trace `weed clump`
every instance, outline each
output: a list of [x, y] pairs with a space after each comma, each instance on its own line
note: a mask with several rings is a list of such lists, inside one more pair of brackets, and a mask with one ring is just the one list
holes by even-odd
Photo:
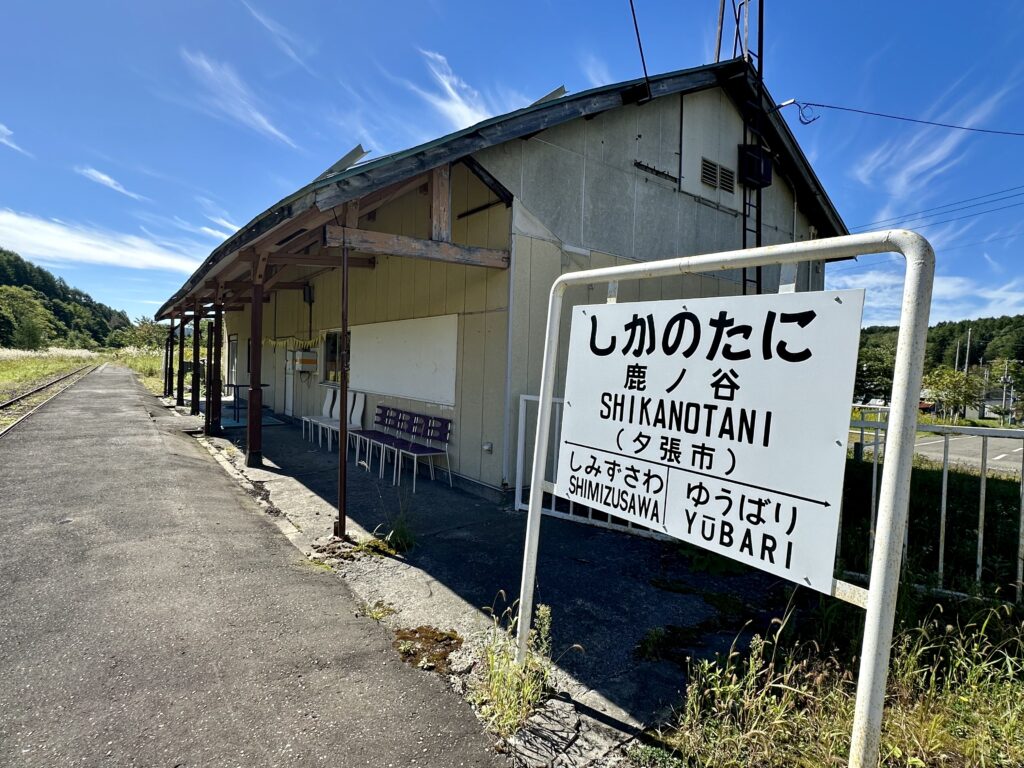
[[[734, 647], [725, 656], [690, 662], [687, 698], [672, 725], [656, 734], [665, 749], [653, 747], [629, 753], [635, 766], [677, 765], [655, 761], [654, 753], [683, 761], [677, 764], [706, 768], [745, 765], [773, 768], [846, 764], [855, 698], [854, 675], [832, 656], [823, 660], [812, 642], [785, 649], [779, 641], [789, 617], [788, 613], [767, 637], [755, 636], [746, 655]], [[1024, 766], [1024, 625], [1013, 619], [1011, 608], [990, 609], [962, 626], [931, 618], [894, 638], [879, 766]]]
[[[517, 617], [513, 606], [499, 616], [492, 611], [492, 623], [485, 640], [480, 674], [470, 689], [470, 699], [489, 728], [499, 736], [506, 737], [516, 732], [550, 695], [552, 675], [552, 614], [549, 606], [540, 604], [536, 608], [534, 626], [528, 637], [528, 650], [524, 662], [517, 661]], [[582, 650], [578, 645], [571, 649]]]
[[364, 602], [359, 605], [359, 614], [368, 618], [370, 618], [379, 623], [383, 619], [396, 613], [395, 608], [390, 604], [386, 603], [381, 600], [379, 600], [374, 603]]

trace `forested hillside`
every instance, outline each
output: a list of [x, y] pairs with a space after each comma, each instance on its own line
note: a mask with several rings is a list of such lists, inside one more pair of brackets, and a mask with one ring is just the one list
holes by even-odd
[[[1015, 361], [1024, 360], [1024, 315], [937, 323], [929, 329], [925, 358], [925, 374], [944, 368], [956, 368], [963, 370], [966, 362], [973, 369], [984, 362], [985, 366], [1000, 361], [1013, 365]], [[892, 376], [898, 327], [868, 327], [861, 330], [860, 349], [855, 393], [858, 399], [868, 397], [887, 397], [892, 384]], [[994, 381], [1003, 371], [998, 370], [989, 377]], [[970, 343], [968, 359], [968, 334], [970, 330]]]
[[131, 329], [132, 324], [126, 313], [97, 302], [84, 292], [71, 287], [61, 278], [24, 260], [16, 253], [0, 248], [0, 346], [33, 349], [49, 346], [91, 348], [116, 344], [118, 329]]
[[[997, 359], [1024, 359], [1024, 315], [937, 323], [929, 329], [925, 361], [926, 371], [941, 366], [953, 366], [957, 361], [957, 347], [959, 342], [959, 363], [962, 368], [965, 359], [968, 335], [970, 329], [970, 361], [973, 366], [983, 359], [989, 361]], [[861, 331], [861, 349], [887, 345], [895, 345], [897, 327], [868, 327]]]

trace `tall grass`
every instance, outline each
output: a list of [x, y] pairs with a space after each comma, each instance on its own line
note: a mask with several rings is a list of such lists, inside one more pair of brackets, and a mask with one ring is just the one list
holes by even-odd
[[[144, 385], [151, 392], [159, 395], [163, 394], [163, 355], [162, 350], [154, 348], [138, 347], [127, 347], [113, 350], [106, 355], [111, 362], [125, 366], [136, 372]], [[177, 369], [177, 361], [174, 365]]]
[[97, 354], [88, 350], [74, 350], [55, 348], [43, 351], [31, 351], [0, 348], [0, 399], [5, 399], [31, 388], [35, 385], [76, 369], [100, 358]]
[[[832, 657], [822, 658], [813, 642], [782, 647], [783, 621], [766, 637], [755, 636], [746, 655], [733, 648], [724, 656], [689, 663], [687, 699], [671, 726], [659, 734], [664, 749], [684, 765], [705, 768], [756, 766], [766, 768], [846, 765], [855, 698], [854, 671]], [[939, 615], [898, 634], [894, 640], [879, 765], [887, 768], [899, 766], [1024, 766], [1024, 627], [1007, 607], [988, 610], [965, 624], [946, 624]], [[636, 753], [635, 763], [650, 762], [650, 750]]]
[[501, 736], [506, 737], [517, 731], [548, 696], [552, 672], [551, 651], [551, 611], [549, 606], [539, 604], [536, 611], [535, 628], [530, 634], [529, 651], [522, 665], [516, 659], [516, 615], [513, 608], [509, 608], [500, 616], [492, 612], [493, 623], [484, 641], [481, 673], [470, 690], [470, 699], [490, 729]]
[[57, 348], [34, 351], [0, 348], [0, 394], [12, 395], [30, 388], [35, 384], [68, 372], [89, 363], [110, 362], [127, 366], [138, 374], [149, 390], [157, 394], [162, 394], [163, 388], [162, 350], [154, 348], [128, 347], [119, 349], [98, 351]]

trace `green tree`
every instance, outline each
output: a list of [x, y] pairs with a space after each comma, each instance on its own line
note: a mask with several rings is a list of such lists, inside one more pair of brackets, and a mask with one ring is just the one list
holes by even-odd
[[10, 346], [21, 349], [38, 349], [47, 345], [51, 339], [58, 321], [44, 304], [41, 295], [33, 289], [10, 286], [0, 286], [0, 306], [13, 320], [13, 328], [10, 333]]
[[892, 389], [895, 360], [895, 338], [884, 336], [863, 346], [859, 353], [854, 389], [855, 401], [866, 402], [874, 398], [880, 398], [888, 401]]
[[983, 380], [974, 372], [969, 373], [944, 366], [935, 369], [924, 376], [923, 387], [928, 396], [936, 400], [943, 417], [948, 420], [952, 417], [953, 423], [957, 423], [961, 411], [980, 402], [984, 387]]
[[129, 346], [151, 349], [162, 349], [167, 336], [168, 326], [156, 322], [151, 318], [140, 316], [129, 326], [115, 329], [109, 333], [106, 339], [107, 346], [118, 348]]

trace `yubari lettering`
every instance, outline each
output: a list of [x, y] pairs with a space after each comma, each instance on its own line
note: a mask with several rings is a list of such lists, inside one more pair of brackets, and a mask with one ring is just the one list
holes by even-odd
[[[688, 535], [694, 540], [698, 537], [707, 544], [715, 544], [724, 549], [734, 551], [751, 560], [759, 560], [763, 563], [776, 564], [776, 555], [780, 558], [780, 564], [789, 569], [792, 563], [793, 542], [786, 540], [784, 549], [780, 552], [778, 539], [771, 534], [748, 528], [740, 532], [730, 521], [717, 519], [710, 515], [700, 515], [695, 511], [684, 509]], [[697, 526], [698, 516], [701, 520]]]

